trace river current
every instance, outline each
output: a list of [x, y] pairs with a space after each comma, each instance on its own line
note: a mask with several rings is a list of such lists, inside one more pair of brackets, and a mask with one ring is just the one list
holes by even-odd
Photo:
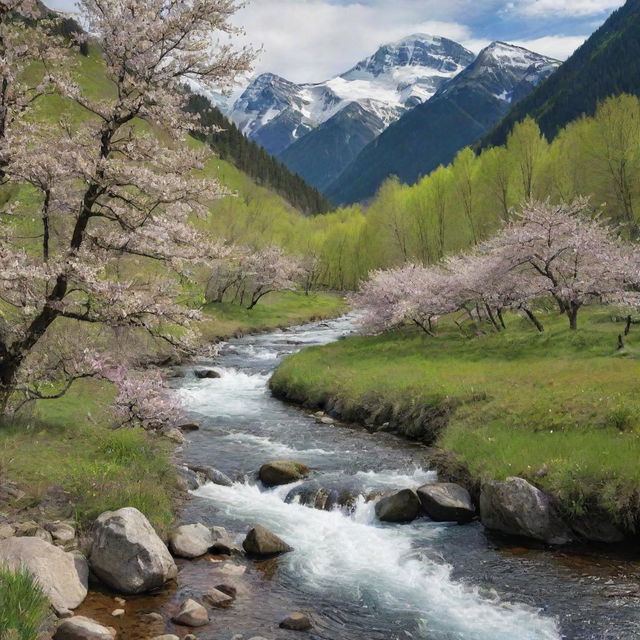
[[[330, 343], [352, 332], [352, 319], [346, 318], [226, 342], [217, 360], [188, 367], [177, 391], [200, 430], [191, 434], [182, 456], [189, 462], [214, 466], [235, 480], [232, 488], [208, 484], [195, 491], [185, 510], [182, 520], [221, 525], [238, 534], [238, 540], [253, 524], [264, 524], [296, 549], [272, 561], [237, 566], [246, 587], [232, 608], [215, 613], [211, 630], [197, 634], [201, 639], [230, 640], [236, 634], [264, 636], [270, 640], [301, 637], [298, 633], [279, 630], [276, 624], [290, 611], [299, 610], [312, 614], [315, 629], [306, 637], [327, 640], [554, 640], [562, 638], [589, 640], [640, 638], [640, 608], [637, 601], [640, 564], [619, 553], [525, 549], [491, 536], [478, 522], [463, 526], [434, 523], [423, 517], [409, 525], [387, 525], [376, 520], [373, 501], [366, 502], [363, 496], [407, 487], [416, 488], [437, 478], [428, 468], [426, 448], [388, 434], [370, 434], [360, 428], [321, 424], [311, 415], [271, 397], [267, 381], [280, 360], [306, 346]], [[297, 460], [314, 469], [313, 482], [330, 489], [336, 496], [345, 491], [357, 497], [350, 506], [321, 511], [301, 504], [295, 493], [305, 489], [304, 483], [266, 490], [256, 480], [256, 470], [265, 462], [277, 459]], [[197, 380], [192, 369], [210, 365], [222, 375], [217, 379]], [[180, 580], [189, 580], [188, 566]]]

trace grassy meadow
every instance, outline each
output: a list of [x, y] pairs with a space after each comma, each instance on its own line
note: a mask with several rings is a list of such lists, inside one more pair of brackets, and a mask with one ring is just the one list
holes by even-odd
[[579, 515], [587, 508], [601, 508], [621, 522], [631, 526], [640, 512], [640, 359], [640, 329], [633, 327], [623, 350], [617, 350], [617, 338], [625, 325], [613, 322], [612, 310], [594, 309], [583, 312], [579, 331], [570, 332], [565, 318], [552, 313], [542, 316], [547, 330], [538, 335], [526, 321], [515, 316], [507, 318], [507, 332], [463, 336], [450, 319], [442, 321], [435, 339], [410, 328], [373, 337], [355, 337], [324, 347], [308, 349], [285, 360], [272, 379], [272, 388], [280, 396], [312, 406], [334, 406], [345, 419], [367, 422], [374, 428], [388, 428], [454, 453], [480, 482], [515, 475], [525, 477], [557, 496], [566, 510]]

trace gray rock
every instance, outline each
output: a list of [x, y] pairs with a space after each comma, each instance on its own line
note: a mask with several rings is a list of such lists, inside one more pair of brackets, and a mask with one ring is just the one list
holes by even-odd
[[87, 594], [88, 580], [88, 567], [85, 559], [79, 555], [68, 553], [57, 547], [36, 537], [13, 537], [0, 542], [0, 563], [13, 572], [23, 567], [39, 582], [56, 612], [63, 614], [79, 606], [84, 600]]
[[54, 541], [64, 543], [72, 541], [76, 536], [76, 531], [74, 526], [68, 523], [56, 521], [57, 522], [46, 523], [44, 526], [47, 531], [51, 534]]
[[0, 527], [0, 541], [9, 538], [14, 537], [15, 533], [15, 529], [13, 525], [9, 524], [2, 524]]
[[181, 639], [177, 636], [172, 634], [167, 634], [163, 635], [157, 636], [152, 639], [153, 640], [179, 640]]
[[294, 549], [273, 533], [261, 525], [258, 525], [250, 530], [243, 543], [243, 547], [248, 554], [258, 556], [272, 556], [292, 551]]
[[266, 486], [276, 486], [288, 484], [302, 479], [308, 475], [311, 470], [305, 465], [297, 462], [289, 461], [274, 461], [264, 464], [259, 471], [259, 478]]
[[213, 588], [203, 595], [204, 602], [213, 607], [217, 608], [228, 607], [233, 601], [235, 598], [224, 592], [223, 592], [216, 588]]
[[189, 469], [204, 476], [208, 480], [214, 484], [231, 487], [233, 483], [231, 479], [223, 473], [216, 469], [210, 466], [193, 465], [189, 465]]
[[238, 594], [238, 590], [237, 586], [232, 585], [228, 584], [220, 584], [215, 587], [216, 590], [225, 594], [235, 600]]
[[178, 467], [177, 470], [178, 476], [183, 479], [187, 486], [188, 490], [196, 490], [200, 487], [200, 483], [197, 474], [193, 471], [185, 467]]
[[192, 524], [179, 526], [171, 535], [169, 539], [169, 547], [174, 556], [190, 559], [200, 557], [208, 552], [214, 541], [213, 536], [209, 528], [202, 524]]
[[522, 478], [512, 477], [503, 482], [489, 483], [482, 488], [480, 503], [481, 521], [487, 528], [504, 533], [535, 539], [550, 544], [566, 544], [572, 540], [571, 532], [562, 520], [546, 495], [541, 491]]
[[194, 627], [198, 627], [203, 626], [209, 623], [209, 616], [207, 610], [200, 604], [194, 600], [188, 598], [182, 605], [178, 613], [172, 617], [173, 622], [184, 625]]
[[308, 631], [313, 627], [310, 618], [306, 614], [295, 612], [288, 615], [280, 624], [280, 628], [297, 631]]
[[606, 516], [602, 514], [588, 514], [579, 517], [573, 518], [570, 523], [573, 530], [576, 533], [582, 538], [589, 541], [607, 543], [611, 544], [621, 542], [625, 539], [624, 533]]
[[135, 508], [125, 508], [114, 512], [106, 512], [97, 518], [93, 529], [91, 554], [89, 560], [92, 570], [103, 583], [120, 593], [129, 594], [143, 593], [161, 586], [169, 580], [177, 577], [177, 568], [166, 546], [158, 536], [144, 515]]
[[236, 544], [234, 537], [225, 529], [222, 527], [215, 526], [210, 529], [213, 540], [210, 550], [213, 554], [230, 555], [238, 553], [242, 553], [242, 548]]
[[416, 492], [410, 489], [404, 489], [392, 495], [383, 498], [376, 504], [375, 509], [376, 514], [381, 521], [395, 523], [403, 523], [410, 522], [416, 519], [420, 513], [421, 505]]
[[54, 636], [54, 640], [113, 640], [116, 636], [116, 630], [111, 627], [106, 627], [88, 618], [81, 616], [75, 616], [62, 622], [58, 627]]
[[423, 510], [432, 520], [439, 522], [452, 522], [465, 523], [471, 521], [475, 515], [475, 510], [469, 492], [458, 484], [450, 483], [434, 483], [422, 486], [416, 491]]
[[217, 379], [221, 377], [220, 373], [214, 370], [200, 369], [202, 370], [195, 370], [194, 373], [195, 376], [200, 379]]

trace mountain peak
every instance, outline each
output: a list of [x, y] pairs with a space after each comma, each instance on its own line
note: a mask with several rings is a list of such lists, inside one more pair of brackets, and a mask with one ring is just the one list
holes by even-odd
[[445, 73], [450, 76], [456, 74], [473, 61], [475, 55], [460, 44], [446, 38], [420, 33], [416, 33], [396, 41], [384, 44], [371, 56], [361, 61], [340, 77], [356, 79], [364, 74], [375, 77], [391, 72], [392, 70], [411, 67], [424, 68], [432, 73]]
[[503, 62], [512, 66], [528, 67], [532, 64], [539, 63], [543, 61], [560, 65], [560, 61], [554, 59], [532, 51], [520, 46], [501, 41], [494, 41], [482, 50], [478, 56], [478, 61], [487, 61], [491, 60], [496, 61]]

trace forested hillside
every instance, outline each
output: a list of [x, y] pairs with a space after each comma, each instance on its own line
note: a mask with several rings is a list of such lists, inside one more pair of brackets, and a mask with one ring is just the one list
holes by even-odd
[[506, 145], [490, 149], [477, 156], [468, 148], [459, 153], [450, 166], [440, 168], [413, 186], [407, 186], [394, 179], [387, 181], [367, 209], [357, 206], [339, 209], [326, 215], [307, 218], [282, 210], [266, 210], [258, 200], [248, 206], [240, 198], [226, 198], [214, 207], [216, 214], [208, 223], [217, 234], [250, 244], [275, 243], [294, 253], [315, 257], [319, 261], [318, 282], [332, 288], [353, 288], [373, 269], [400, 264], [409, 259], [429, 263], [479, 242], [509, 218], [511, 209], [530, 197], [562, 202], [579, 195], [590, 196], [594, 205], [601, 207], [605, 216], [623, 225], [628, 234], [634, 234], [640, 214], [640, 102], [635, 96], [622, 96], [605, 102], [593, 118], [579, 120], [563, 129], [552, 143], [547, 142], [532, 118], [516, 126]]
[[272, 189], [305, 214], [317, 214], [327, 212], [331, 207], [330, 202], [321, 194], [257, 144], [249, 140], [204, 95], [192, 94], [188, 104], [189, 111], [200, 114], [202, 123], [206, 128], [215, 127], [220, 130], [205, 135], [195, 135], [209, 144], [222, 159], [228, 161], [252, 178], [258, 184]]
[[594, 115], [598, 102], [610, 96], [625, 93], [640, 95], [640, 0], [629, 0], [624, 6], [613, 14], [605, 24], [592, 35], [590, 39], [565, 62], [560, 69], [528, 97], [521, 101], [497, 127], [481, 143], [482, 147], [504, 144], [513, 125], [529, 115], [536, 120], [545, 136], [552, 138], [567, 124], [583, 115]]

